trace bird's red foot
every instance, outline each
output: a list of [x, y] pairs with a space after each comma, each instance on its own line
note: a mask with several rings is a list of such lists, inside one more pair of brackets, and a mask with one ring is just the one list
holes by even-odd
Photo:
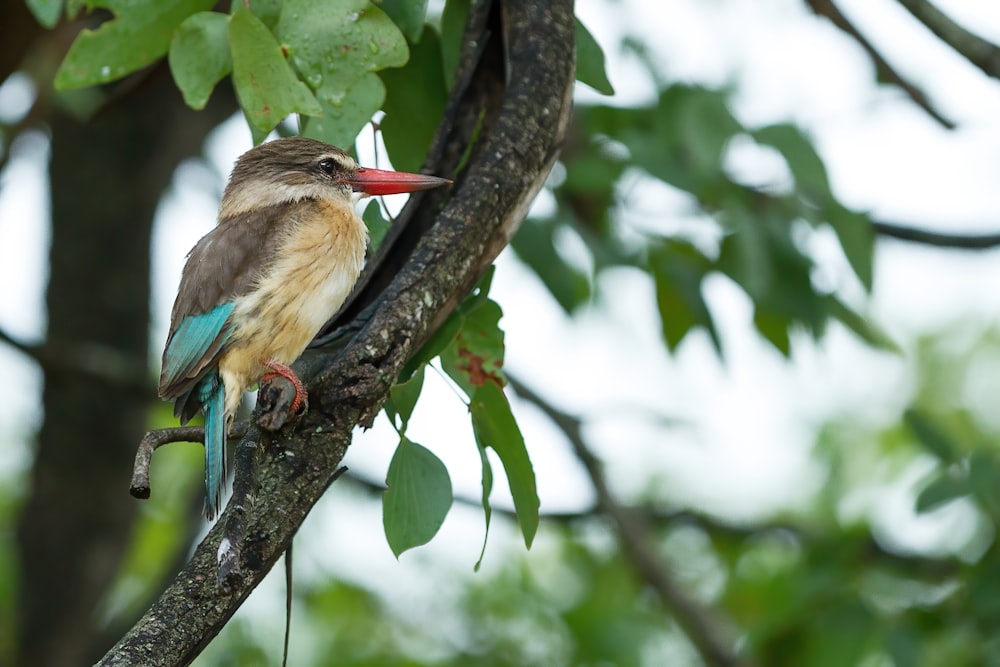
[[261, 379], [261, 383], [280, 377], [287, 379], [293, 386], [295, 390], [295, 396], [293, 401], [289, 408], [290, 413], [297, 414], [303, 409], [307, 403], [307, 393], [301, 381], [290, 367], [286, 365], [272, 360], [268, 360], [263, 364], [273, 372], [264, 375]]

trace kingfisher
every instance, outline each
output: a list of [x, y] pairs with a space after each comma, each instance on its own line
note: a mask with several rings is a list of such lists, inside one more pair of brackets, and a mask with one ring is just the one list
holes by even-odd
[[201, 410], [205, 416], [205, 516], [212, 521], [220, 509], [225, 473], [226, 434], [245, 390], [274, 377], [286, 377], [296, 389], [292, 412], [305, 405], [306, 390], [289, 365], [296, 360], [320, 329], [342, 305], [359, 277], [364, 261], [369, 231], [354, 207], [357, 197], [410, 192], [442, 186], [452, 181], [432, 176], [359, 167], [347, 153], [323, 142], [301, 137], [287, 137], [264, 143], [243, 154], [236, 163], [223, 194], [216, 227], [198, 241], [188, 255], [172, 311], [170, 329], [163, 354], [158, 396], [174, 402], [174, 414], [184, 425]]

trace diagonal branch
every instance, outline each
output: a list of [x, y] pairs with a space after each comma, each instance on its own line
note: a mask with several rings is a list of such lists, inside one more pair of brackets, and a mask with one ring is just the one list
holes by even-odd
[[580, 420], [557, 409], [527, 387], [507, 375], [513, 389], [523, 398], [536, 406], [562, 430], [588, 474], [596, 492], [598, 508], [614, 522], [622, 548], [642, 577], [658, 594], [707, 665], [716, 666], [750, 665], [748, 660], [736, 654], [733, 648], [734, 641], [726, 636], [724, 625], [712, 611], [700, 605], [683, 590], [652, 545], [649, 526], [643, 516], [618, 503], [607, 485], [601, 463], [584, 442]]
[[835, 5], [831, 0], [805, 0], [815, 14], [825, 17], [841, 30], [853, 38], [868, 54], [875, 66], [878, 79], [894, 84], [900, 88], [909, 98], [945, 128], [952, 129], [956, 126], [936, 110], [922, 91], [903, 77], [881, 54], [867, 38], [863, 35]]
[[[187, 665], [214, 637], [287, 548], [303, 520], [336, 475], [356, 424], [368, 422], [380, 407], [406, 359], [471, 288], [516, 230], [554, 161], [568, 119], [574, 74], [574, 20], [571, 0], [537, 3], [525, 0], [472, 3], [464, 44], [487, 45], [477, 60], [474, 47], [468, 48], [460, 68], [477, 70], [468, 88], [454, 87], [459, 112], [452, 127], [441, 129], [446, 138], [436, 163], [430, 165], [437, 173], [454, 174], [464, 153], [470, 156], [449, 197], [423, 197], [412, 209], [413, 218], [437, 219], [415, 242], [411, 256], [377, 299], [363, 325], [341, 350], [316, 349], [295, 366], [308, 385], [311, 409], [297, 424], [272, 434], [253, 426], [239, 447], [255, 450], [259, 460], [257, 490], [246, 509], [241, 580], [225, 592], [216, 586], [217, 556], [225, 519], [218, 521], [171, 586], [102, 661], [102, 665]], [[472, 132], [480, 118], [485, 119], [478, 137]]]
[[927, 0], [898, 0], [912, 15], [940, 39], [988, 76], [1000, 79], [1000, 47], [972, 33], [961, 26]]

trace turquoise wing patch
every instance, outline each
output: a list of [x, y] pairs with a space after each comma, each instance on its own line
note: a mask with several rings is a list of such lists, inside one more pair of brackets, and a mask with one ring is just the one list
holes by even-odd
[[190, 377], [207, 353], [213, 346], [217, 348], [223, 344], [226, 336], [224, 328], [235, 305], [233, 301], [218, 306], [209, 312], [184, 317], [171, 337], [164, 354], [161, 381], [161, 387], [167, 387]]

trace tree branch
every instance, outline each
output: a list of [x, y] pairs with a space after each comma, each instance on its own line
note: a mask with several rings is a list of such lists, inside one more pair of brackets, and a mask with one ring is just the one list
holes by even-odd
[[1000, 79], [1000, 47], [966, 30], [927, 0], [898, 0], [911, 14], [941, 40], [988, 76]]
[[[373, 305], [362, 327], [339, 352], [329, 349], [313, 350], [295, 366], [310, 391], [310, 409], [294, 427], [267, 434], [254, 425], [239, 446], [253, 448], [259, 453], [258, 490], [247, 510], [241, 579], [227, 592], [216, 586], [217, 554], [229, 507], [167, 591], [104, 658], [101, 665], [177, 665], [189, 663], [215, 636], [287, 547], [304, 518], [337, 473], [355, 425], [368, 422], [379, 409], [406, 359], [477, 281], [519, 225], [555, 159], [568, 118], [574, 73], [574, 20], [571, 0], [537, 3], [526, 0], [506, 0], [502, 3], [478, 2], [472, 6], [465, 44], [486, 44], [502, 57], [497, 62], [485, 53], [478, 63], [468, 50], [460, 68], [477, 68], [476, 84], [452, 89], [460, 110], [454, 127], [441, 130], [448, 137], [434, 171], [450, 175], [456, 172], [463, 154], [471, 154], [446, 202], [442, 195], [414, 198], [421, 203], [409, 207], [414, 218], [437, 219], [421, 234], [408, 260]], [[488, 118], [477, 138], [466, 118]], [[489, 29], [472, 20], [489, 11]], [[481, 94], [485, 81], [499, 93], [492, 96]], [[268, 406], [257, 406], [258, 419]]]
[[825, 17], [841, 30], [853, 38], [868, 54], [875, 66], [878, 79], [894, 84], [900, 88], [915, 103], [945, 128], [951, 129], [955, 127], [954, 123], [943, 116], [934, 108], [927, 97], [921, 90], [901, 76], [862, 33], [858, 30], [836, 6], [831, 0], [805, 0], [815, 14]]
[[880, 236], [916, 243], [944, 248], [972, 250], [981, 250], [990, 249], [1000, 246], [1000, 233], [994, 233], [978, 235], [973, 234], [967, 235], [946, 233], [931, 231], [894, 223], [878, 222], [873, 222], [872, 226], [875, 233]]
[[508, 376], [511, 386], [521, 397], [535, 405], [562, 430], [588, 474], [596, 492], [598, 508], [614, 522], [622, 548], [646, 583], [655, 589], [677, 623], [685, 633], [707, 665], [718, 666], [750, 665], [749, 660], [737, 655], [733, 648], [734, 640], [724, 636], [723, 623], [709, 610], [690, 598], [673, 577], [652, 545], [647, 524], [642, 515], [619, 504], [611, 492], [604, 477], [601, 463], [589, 449], [583, 439], [580, 420], [557, 409], [524, 385]]

